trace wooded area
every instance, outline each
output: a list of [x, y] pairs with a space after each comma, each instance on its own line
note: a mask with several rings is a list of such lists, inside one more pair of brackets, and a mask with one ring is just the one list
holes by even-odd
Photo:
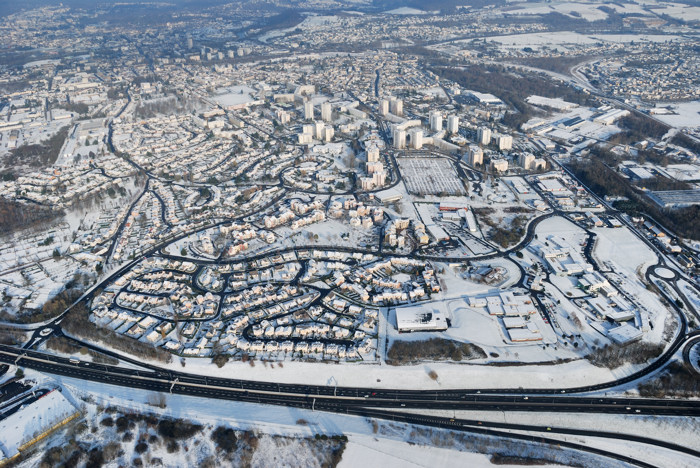
[[467, 65], [459, 68], [447, 67], [438, 67], [431, 70], [443, 78], [453, 81], [468, 89], [484, 93], [489, 93], [498, 97], [511, 107], [517, 110], [519, 114], [507, 113], [503, 123], [516, 128], [540, 112], [524, 100], [529, 96], [536, 95], [552, 98], [561, 98], [567, 101], [584, 105], [595, 104], [590, 96], [561, 82], [556, 82], [544, 74], [526, 73], [498, 65]]
[[628, 201], [619, 201], [614, 203], [614, 207], [631, 215], [650, 216], [678, 235], [684, 237], [700, 241], [700, 223], [697, 223], [697, 219], [700, 215], [700, 206], [697, 205], [683, 208], [671, 209], [663, 209], [649, 199], [642, 193], [635, 190], [627, 179], [608, 167], [599, 159], [592, 157], [586, 160], [576, 160], [569, 164], [570, 169], [578, 179], [599, 196], [623, 196], [629, 199]]
[[63, 211], [42, 206], [36, 205], [0, 198], [0, 234], [10, 233], [16, 230], [46, 223], [64, 215]]
[[64, 126], [56, 134], [38, 144], [22, 145], [12, 150], [9, 155], [7, 161], [7, 165], [12, 166], [23, 165], [27, 165], [35, 167], [43, 167], [53, 165], [58, 157], [59, 153], [68, 134], [69, 126]]

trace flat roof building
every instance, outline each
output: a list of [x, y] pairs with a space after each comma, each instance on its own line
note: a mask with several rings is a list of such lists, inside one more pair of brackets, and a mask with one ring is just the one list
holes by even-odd
[[397, 326], [397, 330], [400, 332], [425, 331], [443, 331], [448, 329], [446, 318], [441, 311], [433, 309], [433, 310], [420, 309], [412, 307], [410, 308], [398, 308], [395, 310]]

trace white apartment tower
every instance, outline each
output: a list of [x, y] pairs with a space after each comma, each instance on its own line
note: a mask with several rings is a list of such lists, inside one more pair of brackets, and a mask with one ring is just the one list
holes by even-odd
[[404, 149], [406, 145], [406, 132], [405, 130], [401, 130], [395, 129], [393, 135], [393, 139], [394, 147], [397, 149]]
[[475, 145], [470, 145], [469, 150], [469, 157], [468, 161], [470, 165], [474, 167], [478, 165], [483, 165], [483, 151], [479, 146]]
[[423, 131], [421, 130], [416, 130], [412, 133], [411, 138], [411, 140], [413, 148], [417, 150], [421, 149], [423, 145]]
[[402, 116], [403, 114], [403, 101], [399, 99], [393, 98], [390, 102], [390, 107], [391, 113], [397, 116]]
[[307, 120], [313, 120], [314, 118], [314, 107], [312, 102], [307, 100], [304, 104], [304, 118]]
[[492, 134], [491, 130], [489, 128], [481, 127], [480, 127], [477, 132], [477, 141], [478, 143], [483, 145], [487, 145], [490, 143]]
[[437, 132], [442, 131], [443, 123], [442, 114], [439, 112], [434, 112], [430, 114], [430, 126], [431, 130]]
[[370, 146], [367, 150], [367, 161], [370, 162], [378, 162], [379, 160], [380, 152], [378, 148], [379, 147], [372, 145], [374, 146]]
[[508, 135], [498, 135], [496, 138], [496, 143], [500, 151], [508, 150], [512, 149], [512, 136]]
[[454, 115], [449, 115], [447, 121], [447, 131], [452, 134], [457, 134], [459, 129], [459, 120], [458, 116]]
[[331, 142], [334, 136], [334, 128], [331, 126], [326, 126], [323, 131], [323, 138], [324, 142], [328, 143]]
[[278, 110], [276, 114], [278, 120], [281, 125], [282, 125], [286, 124], [290, 122], [290, 117], [289, 113], [283, 110]]
[[389, 101], [386, 99], [381, 99], [379, 102], [379, 112], [381, 116], [387, 116], [389, 112]]
[[535, 156], [529, 153], [523, 153], [519, 155], [519, 164], [522, 168], [526, 170], [530, 170], [534, 168], [535, 166]]
[[328, 102], [324, 102], [321, 106], [321, 117], [324, 122], [329, 122], [331, 121], [332, 113], [331, 104]]
[[322, 140], [324, 136], [324, 132], [325, 126], [322, 122], [315, 122], [314, 125], [314, 130], [315, 138], [319, 140]]

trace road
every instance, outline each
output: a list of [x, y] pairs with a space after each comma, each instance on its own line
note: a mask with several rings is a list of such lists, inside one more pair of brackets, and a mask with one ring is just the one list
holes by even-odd
[[143, 371], [82, 362], [31, 351], [22, 351], [0, 345], [0, 361], [14, 363], [48, 373], [133, 388], [195, 396], [264, 404], [279, 405], [415, 424], [557, 446], [581, 450], [640, 466], [653, 466], [630, 457], [584, 445], [555, 438], [529, 434], [506, 432], [511, 430], [596, 437], [637, 442], [665, 448], [700, 458], [700, 452], [666, 441], [605, 431], [595, 431], [459, 419], [411, 412], [410, 409], [443, 410], [467, 410], [636, 414], [700, 416], [700, 401], [668, 400], [633, 398], [606, 398], [559, 396], [486, 395], [461, 391], [407, 391], [350, 388], [319, 387], [245, 381], [194, 376], [179, 372], [161, 371]]
[[[504, 410], [514, 411], [595, 412], [634, 414], [662, 414], [692, 416], [700, 416], [700, 401], [686, 400], [593, 397], [565, 395], [574, 392], [571, 388], [557, 389], [480, 389], [410, 390], [288, 384], [202, 376], [164, 369], [142, 370], [79, 361], [30, 350], [26, 350], [0, 345], [0, 362], [31, 368], [45, 372], [89, 380], [165, 392], [175, 392], [235, 400], [274, 404], [283, 404], [313, 399], [330, 404], [341, 404], [346, 406], [405, 407], [441, 409]], [[597, 390], [596, 386], [575, 388], [577, 394]]]

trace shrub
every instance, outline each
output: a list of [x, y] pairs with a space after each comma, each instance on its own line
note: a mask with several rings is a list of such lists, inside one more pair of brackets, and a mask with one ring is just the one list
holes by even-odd
[[85, 468], [99, 468], [103, 466], [104, 462], [104, 457], [102, 449], [97, 447], [90, 450], [88, 454], [88, 459], [86, 463]]
[[657, 357], [662, 353], [664, 346], [660, 344], [656, 344], [641, 342], [628, 344], [627, 346], [619, 346], [611, 345], [595, 350], [585, 357], [594, 365], [598, 367], [604, 367], [614, 369], [625, 364], [641, 364], [645, 363], [651, 359]]
[[439, 338], [430, 338], [432, 339], [421, 341], [395, 341], [392, 345], [387, 354], [387, 363], [391, 365], [400, 365], [425, 360], [430, 360], [434, 361], [445, 360], [461, 361], [463, 359], [471, 360], [485, 358], [486, 354], [479, 346], [469, 343], [465, 343]]
[[135, 447], [135, 449], [136, 453], [141, 454], [145, 453], [148, 449], [148, 444], [144, 441], [140, 441]]
[[180, 440], [192, 437], [198, 432], [202, 430], [202, 425], [193, 424], [182, 420], [169, 420], [161, 420], [158, 425], [158, 433], [164, 438]]
[[222, 450], [228, 453], [236, 451], [237, 447], [237, 438], [234, 430], [230, 428], [219, 426], [213, 432], [211, 437], [214, 442], [219, 450]]
[[117, 418], [116, 423], [117, 432], [122, 433], [120, 432], [124, 432], [127, 429], [129, 424], [128, 420], [125, 416], [121, 416]]
[[661, 374], [653, 379], [639, 384], [638, 388], [640, 396], [657, 398], [672, 397], [695, 398], [700, 396], [700, 381], [693, 370], [689, 369], [687, 365], [678, 362], [674, 362]]

